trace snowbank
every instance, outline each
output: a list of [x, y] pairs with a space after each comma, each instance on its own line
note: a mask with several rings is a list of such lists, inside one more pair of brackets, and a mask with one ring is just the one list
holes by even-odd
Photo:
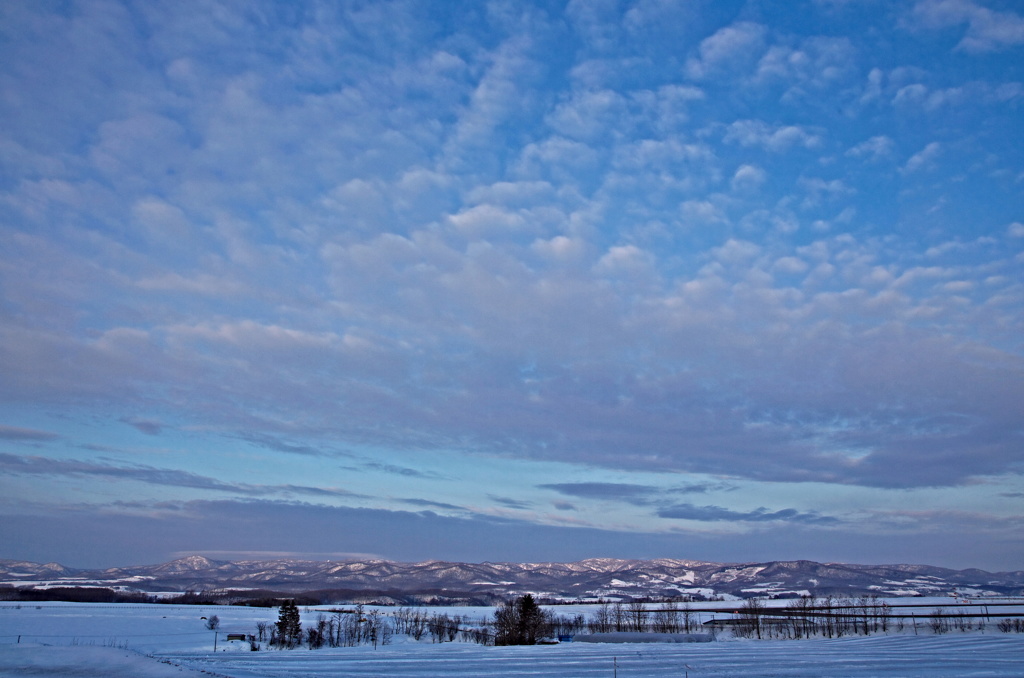
[[711, 634], [695, 633], [688, 634], [684, 633], [658, 633], [636, 632], [613, 632], [611, 633], [600, 633], [577, 635], [573, 638], [573, 642], [604, 643], [701, 643], [714, 641], [715, 637]]
[[153, 659], [125, 649], [96, 646], [67, 646], [59, 647], [30, 644], [0, 645], [0, 678], [11, 678], [27, 676], [65, 678], [185, 678], [192, 676], [198, 678], [204, 674], [199, 671], [184, 668], [167, 660]]

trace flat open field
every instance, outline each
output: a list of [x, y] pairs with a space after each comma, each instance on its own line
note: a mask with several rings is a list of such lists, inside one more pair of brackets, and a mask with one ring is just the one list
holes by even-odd
[[[683, 676], [853, 676], [973, 676], [1018, 677], [1024, 675], [1024, 634], [997, 632], [994, 624], [984, 632], [933, 634], [925, 632], [831, 639], [754, 641], [731, 639], [724, 633], [718, 642], [698, 644], [599, 644], [565, 643], [553, 646], [491, 647], [459, 642], [438, 644], [397, 636], [389, 646], [371, 647], [249, 651], [247, 643], [223, 643], [226, 632], [253, 632], [256, 621], [275, 621], [275, 609], [149, 605], [101, 605], [46, 603], [37, 605], [0, 605], [0, 676], [92, 676], [154, 678], [211, 675], [237, 678], [354, 675], [381, 677], [546, 676], [566, 678], [598, 676], [678, 677]], [[202, 617], [216, 614], [221, 620], [217, 652], [213, 652], [214, 632], [205, 629]], [[477, 620], [491, 613], [487, 608], [455, 608], [448, 610]], [[303, 609], [303, 620], [312, 622], [317, 611]]]

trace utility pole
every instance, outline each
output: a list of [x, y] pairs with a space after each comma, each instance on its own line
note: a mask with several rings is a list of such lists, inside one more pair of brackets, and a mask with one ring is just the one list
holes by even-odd
[[215, 634], [214, 651], [215, 652], [217, 651], [217, 647], [218, 631], [215, 630]]

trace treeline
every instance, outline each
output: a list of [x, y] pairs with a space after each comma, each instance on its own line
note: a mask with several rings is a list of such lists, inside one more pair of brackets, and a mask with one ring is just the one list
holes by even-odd
[[[757, 599], [747, 600], [734, 619], [727, 621], [737, 636], [763, 638], [796, 639], [815, 637], [835, 638], [853, 635], [868, 635], [893, 631], [898, 633], [927, 631], [936, 634], [958, 631], [984, 630], [989, 617], [987, 613], [976, 613], [963, 609], [948, 609], [939, 607], [922, 614], [895, 613], [889, 604], [876, 596], [863, 596], [856, 599], [831, 596], [819, 597], [803, 596], [783, 608], [765, 607], [762, 601]], [[1001, 622], [997, 628], [1005, 631]]]
[[481, 622], [473, 622], [467, 616], [435, 612], [431, 613], [421, 609], [403, 607], [395, 611], [392, 615], [395, 633], [408, 636], [418, 641], [428, 637], [433, 643], [452, 642], [457, 640], [487, 644], [491, 634]]
[[[601, 604], [587, 620], [586, 628], [593, 633], [623, 632], [686, 633], [708, 627], [731, 631], [738, 637], [782, 639], [827, 638], [894, 632], [928, 632], [938, 634], [984, 630], [991, 617], [987, 611], [983, 613], [973, 612], [979, 608], [935, 608], [931, 611], [915, 613], [895, 612], [889, 603], [875, 595], [864, 595], [857, 598], [828, 595], [820, 597], [804, 596], [794, 599], [786, 607], [767, 607], [762, 599], [750, 598], [736, 608], [715, 610], [718, 617], [703, 623], [687, 602], [681, 605], [671, 602], [652, 605], [639, 601]], [[1024, 619], [1014, 618], [1000, 620], [996, 626], [1003, 632], [1024, 632]]]
[[3, 586], [0, 590], [0, 600], [18, 602], [33, 602], [56, 601], [82, 603], [149, 603], [160, 602], [157, 598], [149, 594], [138, 592], [126, 592], [109, 588], [95, 587], [64, 587], [30, 588]]
[[15, 586], [5, 584], [0, 586], [0, 601], [41, 601], [162, 603], [182, 605], [221, 605], [263, 607], [279, 607], [285, 600], [294, 600], [300, 606], [347, 604], [351, 601], [380, 606], [411, 605], [424, 607], [445, 606], [491, 606], [501, 602], [501, 598], [492, 594], [471, 595], [454, 592], [426, 590], [404, 594], [396, 591], [371, 591], [348, 589], [330, 589], [295, 592], [285, 592], [268, 589], [227, 589], [187, 590], [177, 594], [156, 596], [150, 593], [118, 590], [107, 587], [75, 586], [45, 587]]
[[587, 629], [593, 633], [626, 632], [686, 633], [696, 630], [700, 625], [697, 615], [690, 608], [689, 603], [664, 602], [660, 604], [654, 605], [638, 600], [626, 602], [602, 603], [596, 609], [594, 613], [586, 622]]
[[998, 622], [997, 626], [1000, 631], [1007, 633], [1013, 632], [1020, 633], [1024, 633], [1024, 619], [1018, 618], [1012, 619], [1003, 619]]
[[395, 634], [408, 636], [418, 641], [428, 638], [435, 643], [461, 641], [490, 645], [531, 644], [560, 631], [574, 632], [583, 628], [583, 615], [571, 619], [557, 616], [540, 609], [529, 595], [499, 606], [493, 619], [471, 620], [467, 617], [440, 612], [429, 612], [423, 609], [401, 607], [387, 615], [376, 609], [367, 610], [363, 605], [317, 613], [315, 623], [303, 625], [297, 603], [289, 599], [281, 605], [277, 623], [257, 622], [255, 633], [246, 635], [252, 650], [260, 650], [263, 643], [278, 649], [336, 647], [349, 647], [367, 644], [388, 645]]
[[[677, 634], [697, 632], [707, 628], [730, 629], [736, 636], [766, 639], [832, 638], [890, 632], [929, 631], [935, 634], [984, 628], [989, 615], [939, 607], [925, 614], [894, 613], [890, 604], [874, 595], [857, 598], [804, 596], [783, 607], [767, 607], [761, 599], [751, 598], [735, 608], [714, 611], [722, 617], [703, 622], [699, 615], [709, 610], [692, 610], [689, 603], [629, 601], [599, 603], [591, 615], [562, 615], [544, 609], [528, 594], [499, 604], [490, 618], [474, 620], [461, 615], [402, 607], [386, 614], [377, 609], [367, 610], [364, 606], [319, 612], [314, 623], [303, 626], [294, 600], [281, 606], [277, 624], [258, 623], [256, 633], [248, 637], [255, 650], [263, 641], [276, 648], [310, 647], [343, 647], [370, 644], [389, 644], [395, 634], [437, 643], [459, 641], [495, 645], [524, 645], [553, 642], [562, 637], [586, 633], [636, 632]], [[1002, 618], [996, 627], [1003, 632], [1024, 632], [1024, 618]]]
[[333, 610], [326, 612], [318, 612], [315, 622], [303, 627], [298, 606], [294, 600], [288, 600], [281, 605], [277, 623], [256, 622], [256, 632], [247, 636], [252, 650], [259, 650], [265, 641], [272, 647], [287, 649], [305, 646], [311, 649], [345, 647], [351, 647], [365, 644], [382, 645], [390, 644], [395, 627], [379, 610], [366, 610], [361, 604], [350, 610]]
[[321, 599], [307, 596], [284, 596], [268, 591], [237, 592], [233, 591], [186, 591], [179, 594], [157, 596], [144, 592], [119, 590], [106, 587], [76, 586], [44, 587], [29, 587], [0, 585], [0, 601], [29, 602], [124, 603], [144, 603], [186, 605], [233, 605], [267, 607], [278, 607], [286, 600], [293, 600], [302, 605], [321, 605]]

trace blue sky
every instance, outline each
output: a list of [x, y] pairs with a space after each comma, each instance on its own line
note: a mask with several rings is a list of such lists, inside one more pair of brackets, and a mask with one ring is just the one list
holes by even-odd
[[941, 0], [446, 2], [96, 2], [0, 4], [0, 556], [87, 566], [156, 562], [192, 552], [228, 559], [274, 556], [557, 561], [599, 556], [740, 561], [799, 558], [1019, 570], [1024, 542], [1024, 124], [1024, 13], [1016, 2]]

